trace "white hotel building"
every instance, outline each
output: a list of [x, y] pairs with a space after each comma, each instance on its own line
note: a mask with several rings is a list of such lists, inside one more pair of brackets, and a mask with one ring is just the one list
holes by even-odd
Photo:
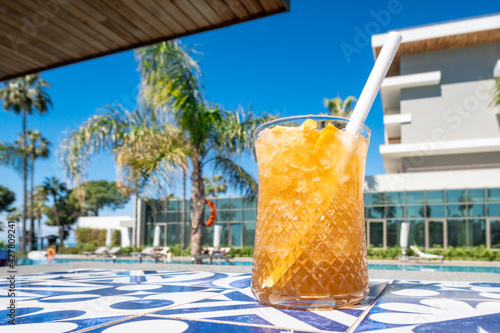
[[[403, 37], [403, 41], [381, 89], [381, 96], [384, 115], [385, 143], [379, 147], [387, 174], [365, 177], [365, 200], [368, 241], [375, 247], [396, 246], [399, 241], [400, 222], [410, 222], [410, 242], [429, 248], [485, 245], [490, 248], [500, 248], [500, 107], [493, 105], [495, 79], [500, 76], [500, 14], [397, 30]], [[372, 35], [372, 46], [375, 59], [379, 53], [387, 34]]]

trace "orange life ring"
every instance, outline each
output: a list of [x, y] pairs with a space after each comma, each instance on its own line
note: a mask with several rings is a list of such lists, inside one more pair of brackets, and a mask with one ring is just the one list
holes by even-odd
[[211, 201], [207, 199], [206, 198], [206, 203], [210, 208], [210, 215], [208, 219], [205, 223], [206, 228], [207, 227], [211, 226], [215, 222], [216, 216], [216, 205]]

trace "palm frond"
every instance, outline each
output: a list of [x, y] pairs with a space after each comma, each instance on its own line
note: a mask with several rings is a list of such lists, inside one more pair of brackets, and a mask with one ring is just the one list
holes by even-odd
[[204, 143], [207, 137], [207, 128], [210, 124], [210, 112], [207, 112], [207, 107], [204, 98], [204, 90], [200, 68], [192, 56], [194, 51], [184, 46], [178, 41], [167, 41], [139, 49], [136, 53], [143, 80], [143, 97], [148, 105], [155, 109], [163, 109], [173, 113], [183, 132], [188, 133], [187, 137], [198, 147]]
[[215, 172], [221, 173], [227, 181], [230, 186], [246, 195], [256, 195], [258, 190], [257, 183], [249, 173], [248, 173], [240, 166], [235, 162], [228, 158], [221, 156], [216, 156], [214, 159], [214, 168]]
[[238, 155], [244, 151], [251, 150], [253, 147], [254, 142], [253, 133], [257, 127], [264, 123], [277, 119], [280, 116], [266, 113], [260, 116], [256, 115], [250, 108], [247, 112], [242, 107], [232, 112], [225, 112], [223, 117], [218, 125], [214, 128], [212, 140], [218, 153], [229, 157]]
[[22, 174], [23, 172], [23, 159], [25, 155], [24, 150], [20, 142], [16, 142], [13, 144], [6, 144], [0, 143], [0, 165], [4, 165], [13, 168], [17, 173]]

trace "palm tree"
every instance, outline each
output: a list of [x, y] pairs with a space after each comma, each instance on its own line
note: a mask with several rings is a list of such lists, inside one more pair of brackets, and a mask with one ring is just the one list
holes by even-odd
[[[21, 215], [22, 215], [21, 211], [16, 207], [17, 208], [12, 209], [8, 215], [7, 216], [7, 220], [8, 222], [12, 222], [12, 221], [16, 222], [16, 226], [18, 226], [17, 223], [21, 219]], [[17, 227], [16, 233], [20, 232], [19, 231], [19, 229]]]
[[201, 81], [201, 72], [196, 61], [191, 56], [192, 50], [187, 49], [177, 41], [168, 41], [142, 48], [137, 51], [144, 87], [143, 96], [147, 104], [157, 110], [167, 110], [180, 129], [186, 143], [186, 155], [190, 163], [191, 172], [192, 195], [190, 216], [191, 220], [191, 254], [196, 255], [200, 254], [204, 221], [205, 194], [202, 174], [204, 168], [210, 167], [215, 171], [224, 175], [230, 185], [245, 193], [252, 194], [257, 193], [257, 185], [254, 179], [240, 166], [233, 159], [245, 150], [250, 150], [253, 146], [252, 132], [261, 122], [271, 118], [257, 117], [250, 111], [245, 113], [241, 110], [234, 112], [223, 111], [218, 105], [208, 103], [204, 98], [204, 93]]
[[35, 203], [34, 190], [35, 186], [34, 181], [34, 169], [36, 159], [41, 158], [49, 158], [49, 148], [50, 142], [45, 138], [41, 135], [40, 131], [36, 130], [30, 131], [29, 129], [27, 132], [27, 137], [30, 144], [26, 147], [28, 152], [26, 152], [30, 159], [30, 174], [31, 178], [30, 201], [30, 212], [31, 222], [30, 229], [29, 246], [29, 250], [32, 252], [35, 233], [34, 234], [35, 226], [35, 216], [34, 211]]
[[40, 240], [39, 242], [40, 246], [40, 251], [41, 249], [42, 241], [41, 236], [42, 238], [42, 234], [41, 223], [42, 213], [45, 206], [45, 202], [46, 202], [48, 198], [48, 194], [44, 187], [45, 186], [37, 185], [36, 187], [36, 191], [33, 195], [33, 204], [34, 208], [33, 215], [37, 220], [38, 218], [38, 233]]
[[[85, 174], [92, 157], [102, 152], [107, 151], [114, 155], [119, 183], [126, 189], [132, 188], [135, 195], [135, 226], [133, 230], [133, 242], [136, 243], [137, 233], [137, 208], [139, 197], [143, 191], [152, 183], [155, 190], [163, 189], [162, 183], [172, 184], [171, 175], [177, 165], [185, 165], [185, 157], [183, 149], [184, 139], [180, 136], [180, 132], [169, 123], [168, 119], [163, 119], [150, 110], [142, 109], [131, 111], [126, 110], [119, 106], [113, 107], [109, 106], [103, 114], [95, 115], [85, 122], [78, 128], [70, 132], [63, 142], [61, 149], [62, 162], [68, 174], [76, 185], [85, 184]], [[83, 186], [78, 186], [80, 206], [84, 207], [84, 195]]]
[[353, 104], [358, 100], [353, 96], [349, 96], [344, 100], [338, 97], [332, 99], [324, 98], [323, 102], [325, 106], [328, 110], [331, 115], [349, 118], [353, 111]]
[[211, 178], [203, 177], [205, 189], [205, 195], [207, 196], [211, 196], [216, 197], [220, 193], [225, 193], [227, 190], [226, 180], [224, 179], [223, 179], [222, 175], [213, 175]]
[[49, 178], [47, 177], [43, 183], [44, 190], [48, 195], [52, 196], [54, 202], [54, 206], [55, 216], [56, 223], [59, 229], [59, 238], [60, 244], [59, 249], [59, 253], [62, 253], [64, 234], [62, 226], [59, 218], [58, 203], [59, 199], [62, 195], [68, 191], [68, 190], [65, 184], [60, 182], [56, 177]]
[[[16, 114], [22, 114], [22, 143], [23, 151], [26, 151], [27, 141], [27, 114], [31, 115], [35, 110], [42, 114], [46, 113], [52, 104], [51, 100], [46, 91], [49, 86], [48, 82], [44, 80], [40, 74], [31, 74], [11, 80], [4, 83], [5, 87], [0, 89], [0, 97], [3, 102], [3, 108], [8, 111], [12, 111]], [[23, 193], [22, 230], [21, 253], [25, 254], [26, 248], [26, 228], [27, 206], [27, 188], [28, 166], [27, 156], [23, 156]]]

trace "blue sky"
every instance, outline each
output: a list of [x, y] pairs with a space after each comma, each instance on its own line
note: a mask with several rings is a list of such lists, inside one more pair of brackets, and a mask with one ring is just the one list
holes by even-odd
[[[183, 38], [182, 42], [194, 47], [202, 53], [200, 65], [204, 74], [208, 100], [222, 104], [227, 109], [252, 106], [254, 111], [267, 111], [287, 116], [325, 112], [322, 101], [326, 97], [359, 95], [374, 63], [373, 54], [369, 42], [364, 44], [360, 31], [367, 35], [385, 32], [389, 30], [500, 12], [500, 1], [443, 0], [439, 1], [420, 0], [361, 1], [291, 0], [291, 12], [281, 14]], [[28, 119], [28, 129], [38, 129], [53, 143], [52, 156], [48, 160], [37, 162], [35, 182], [40, 184], [45, 177], [55, 176], [64, 179], [56, 151], [67, 130], [78, 126], [106, 104], [120, 103], [130, 108], [134, 108], [140, 79], [133, 50], [44, 72], [43, 76], [51, 83], [50, 93], [54, 106], [45, 116], [34, 115]], [[366, 124], [373, 130], [366, 168], [366, 175], [385, 173], [378, 150], [384, 139], [381, 102], [377, 97]], [[14, 141], [21, 130], [21, 117], [0, 110], [0, 141], [7, 142]], [[88, 176], [89, 180], [116, 180], [112, 157], [104, 155], [95, 158]], [[16, 192], [18, 206], [22, 200], [22, 177], [8, 168], [0, 167], [0, 184]], [[104, 210], [102, 215], [132, 215], [133, 206], [131, 201], [124, 209], [116, 211]], [[249, 172], [256, 176], [256, 164], [249, 157], [243, 157], [244, 164]], [[356, 46], [356, 51], [347, 57], [340, 46]], [[6, 237], [0, 232], [0, 241]], [[177, 194], [181, 189], [173, 189]]]

